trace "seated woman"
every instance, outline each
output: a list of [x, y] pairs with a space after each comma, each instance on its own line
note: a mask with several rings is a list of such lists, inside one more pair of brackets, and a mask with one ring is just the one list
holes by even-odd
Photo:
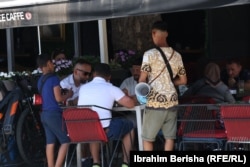
[[[230, 92], [229, 88], [221, 81], [220, 74], [220, 69], [218, 65], [214, 63], [210, 63], [206, 65], [204, 73], [204, 77], [199, 80], [198, 80], [184, 93], [182, 97], [184, 98], [190, 96], [194, 96], [209, 97], [213, 99], [215, 103], [235, 103], [235, 99], [234, 98]], [[218, 118], [218, 121], [216, 121], [216, 128], [220, 129], [224, 129], [224, 124], [219, 112], [216, 112], [216, 118]]]
[[235, 99], [234, 98], [230, 92], [229, 88], [221, 81], [220, 74], [220, 69], [218, 65], [214, 63], [210, 63], [206, 65], [204, 73], [204, 77], [199, 80], [198, 80], [192, 85], [189, 88], [183, 95], [183, 97], [190, 96], [197, 96], [195, 95], [201, 96], [205, 96], [213, 98], [216, 103], [235, 103]]

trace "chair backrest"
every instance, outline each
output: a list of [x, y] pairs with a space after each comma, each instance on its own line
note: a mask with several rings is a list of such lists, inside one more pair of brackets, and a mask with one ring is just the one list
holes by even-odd
[[66, 125], [69, 137], [72, 143], [85, 142], [93, 142], [98, 141], [107, 142], [108, 140], [105, 132], [102, 126], [98, 115], [97, 112], [96, 112], [89, 108], [77, 108], [73, 107], [75, 108], [66, 108], [63, 112], [63, 117], [65, 120]]
[[250, 142], [250, 135], [249, 131], [250, 123], [250, 105], [242, 105], [236, 104], [238, 105], [222, 105], [221, 108], [221, 112], [222, 118], [224, 122], [226, 130], [228, 140], [231, 141], [246, 141]]
[[[185, 130], [185, 132], [191, 131], [199, 128], [203, 128], [198, 121], [200, 120], [200, 121], [204, 119], [212, 119], [211, 116], [211, 112], [208, 112], [207, 110], [207, 106], [205, 105], [194, 105], [197, 104], [215, 104], [215, 100], [210, 97], [204, 96], [191, 96], [187, 97], [184, 97], [180, 102], [180, 104], [188, 104], [179, 108], [179, 116], [180, 124], [178, 128], [177, 134], [178, 136], [182, 136]], [[212, 117], [215, 118], [216, 116], [216, 112], [214, 109], [212, 112]], [[190, 123], [190, 122], [196, 120], [196, 122], [192, 122], [191, 126]]]
[[214, 111], [215, 112], [217, 111], [211, 108], [210, 110], [210, 105], [212, 108], [212, 104], [191, 104], [193, 105], [182, 106], [180, 110], [179, 109], [179, 113], [180, 115], [182, 111], [182, 117], [179, 118], [180, 123], [181, 122], [177, 132], [178, 136], [182, 136], [188, 133], [196, 131], [196, 132], [205, 130], [209, 131], [210, 129], [211, 133], [215, 130], [216, 130], [216, 125], [217, 119], [214, 115]]
[[192, 96], [182, 97], [179, 101], [180, 104], [214, 104], [216, 103], [214, 99], [210, 97], [206, 96], [194, 95], [196, 96]]
[[250, 96], [244, 96], [243, 98], [242, 96], [242, 101], [248, 103], [249, 103], [250, 99]]

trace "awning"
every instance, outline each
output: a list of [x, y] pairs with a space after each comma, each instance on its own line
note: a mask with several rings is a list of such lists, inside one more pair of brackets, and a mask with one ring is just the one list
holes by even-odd
[[122, 17], [151, 14], [156, 13], [166, 13], [182, 11], [186, 11], [202, 9], [209, 9], [222, 7], [229, 6], [241, 5], [246, 4], [250, 4], [250, 0], [24, 0], [20, 2], [20, 0], [0, 0], [0, 29], [15, 27], [33, 26], [54, 24], [78, 22], [94, 20], [98, 20]]

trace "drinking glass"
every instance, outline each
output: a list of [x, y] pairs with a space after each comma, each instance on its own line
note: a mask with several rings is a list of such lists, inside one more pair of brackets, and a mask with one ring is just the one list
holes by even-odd
[[239, 80], [238, 83], [238, 90], [239, 94], [243, 94], [244, 92], [244, 80]]

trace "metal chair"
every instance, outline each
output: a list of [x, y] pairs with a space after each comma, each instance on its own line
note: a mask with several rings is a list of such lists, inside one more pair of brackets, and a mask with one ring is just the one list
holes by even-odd
[[[116, 155], [117, 155], [118, 147], [121, 143], [122, 148], [124, 146], [122, 142], [122, 136], [119, 137], [119, 139], [113, 140], [108, 140], [106, 133], [103, 128], [101, 124], [101, 120], [113, 119], [111, 118], [104, 119], [100, 119], [97, 113], [97, 112], [91, 109], [94, 107], [106, 109], [102, 107], [94, 105], [89, 105], [91, 106], [87, 106], [69, 107], [65, 108], [63, 112], [63, 116], [65, 120], [68, 133], [71, 143], [71, 144], [86, 143], [96, 142], [100, 142], [101, 146], [101, 158], [102, 166], [104, 166], [104, 155], [106, 156], [106, 161], [108, 166], [111, 167]], [[65, 162], [65, 166], [67, 166], [67, 159], [68, 155]], [[106, 149], [106, 153], [105, 155], [103, 149], [104, 148]], [[69, 163], [70, 165], [72, 160], [73, 154]], [[105, 143], [105, 148], [103, 144], [103, 143]]]
[[214, 104], [214, 100], [210, 97], [198, 96], [193, 96], [193, 97], [182, 99], [181, 103], [178, 107], [178, 120], [179, 124], [178, 128], [177, 135], [179, 139], [179, 150], [185, 149], [185, 144], [189, 143], [196, 144], [207, 144], [205, 149], [216, 150], [221, 150], [223, 145], [226, 138], [225, 130], [219, 126], [220, 120], [217, 116], [219, 112], [219, 107]]
[[243, 102], [248, 103], [250, 102], [250, 96], [249, 95], [247, 96], [243, 96], [242, 99]]
[[[101, 154], [102, 166], [104, 166], [104, 164], [103, 143], [109, 142], [108, 141], [108, 140], [105, 132], [101, 124], [98, 114], [90, 108], [86, 107], [70, 107], [63, 110], [63, 116], [65, 120], [68, 133], [71, 142], [69, 143], [74, 144], [83, 143], [100, 142], [101, 146]], [[68, 155], [67, 154], [65, 162], [65, 166], [67, 166], [67, 159]], [[69, 163], [69, 166], [71, 163], [72, 157]]]
[[228, 145], [230, 144], [234, 147], [229, 147], [230, 150], [249, 150], [250, 148], [250, 135], [249, 131], [250, 123], [250, 105], [246, 104], [235, 104], [233, 105], [222, 105], [221, 108], [221, 112], [222, 116], [225, 126], [227, 137], [227, 141], [225, 146], [225, 150], [228, 150]]

